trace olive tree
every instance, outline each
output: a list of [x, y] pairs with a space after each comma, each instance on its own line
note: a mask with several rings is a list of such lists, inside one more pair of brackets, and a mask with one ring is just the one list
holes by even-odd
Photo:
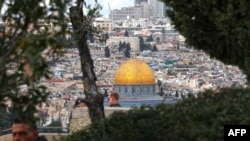
[[[104, 108], [103, 103], [104, 99], [104, 95], [98, 92], [98, 89], [96, 83], [97, 78], [96, 77], [94, 70], [93, 60], [92, 60], [87, 41], [87, 35], [89, 34], [93, 36], [98, 36], [101, 41], [105, 40], [106, 36], [100, 32], [99, 32], [97, 28], [93, 27], [92, 23], [94, 19], [95, 18], [99, 16], [100, 16], [99, 11], [101, 7], [100, 6], [97, 2], [97, 0], [95, 0], [96, 4], [95, 7], [91, 8], [91, 6], [86, 4], [84, 0], [77, 0], [76, 5], [71, 7], [70, 8], [70, 18], [73, 28], [77, 43], [77, 46], [79, 50], [79, 54], [81, 63], [81, 66], [83, 77], [84, 92], [86, 96], [86, 100], [89, 111], [90, 117], [92, 122], [97, 121], [104, 118]], [[88, 11], [88, 12], [84, 14], [83, 11], [83, 6], [87, 7]], [[104, 37], [104, 39], [101, 38]]]
[[40, 84], [41, 79], [48, 79], [50, 75], [47, 58], [49, 56], [54, 56], [61, 55], [64, 42], [58, 42], [58, 40], [65, 32], [67, 28], [65, 11], [66, 11], [67, 0], [46, 0], [48, 1], [40, 0], [0, 0], [0, 7], [2, 12], [1, 16], [4, 24], [4, 29], [0, 31], [0, 81], [0, 103], [4, 103], [8, 100], [12, 101], [14, 108], [17, 114], [20, 113], [35, 112], [36, 105], [40, 104], [46, 100], [49, 93], [48, 89], [45, 86]]
[[[64, 43], [64, 34], [69, 33], [67, 26], [70, 18], [74, 31], [74, 40], [76, 40], [79, 51], [79, 55], [81, 59], [82, 72], [83, 72], [84, 87], [92, 121], [99, 119], [104, 117], [103, 102], [103, 95], [98, 92], [96, 84], [95, 85], [96, 77], [93, 68], [93, 64], [87, 43], [87, 35], [92, 35], [98, 37], [102, 37], [102, 33], [92, 26], [93, 19], [99, 16], [100, 5], [95, 0], [96, 4], [94, 8], [86, 4], [84, 0], [80, 0], [76, 1], [76, 4], [70, 4], [68, 0], [27, 0], [23, 1], [7, 0], [2, 0], [0, 3], [1, 11], [3, 11], [2, 17], [4, 24], [4, 29], [1, 25], [0, 36], [0, 72], [0, 103], [4, 103], [8, 100], [12, 101], [15, 110], [18, 115], [27, 115], [23, 113], [32, 113], [36, 112], [36, 106], [47, 100], [47, 98], [50, 93], [46, 87], [40, 83], [42, 79], [49, 79], [51, 76], [48, 63], [48, 57], [56, 57], [63, 54], [64, 48], [68, 43]], [[89, 12], [83, 15], [83, 5]]]

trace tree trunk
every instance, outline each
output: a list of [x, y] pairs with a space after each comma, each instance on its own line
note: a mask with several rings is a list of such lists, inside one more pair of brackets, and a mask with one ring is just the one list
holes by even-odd
[[85, 91], [87, 105], [89, 109], [89, 112], [92, 123], [93, 122], [97, 121], [105, 117], [104, 110], [103, 102], [104, 100], [104, 95], [98, 92], [98, 89], [95, 82], [97, 79], [94, 70], [93, 60], [92, 60], [90, 52], [88, 47], [86, 35], [88, 33], [83, 30], [83, 21], [85, 17], [84, 17], [82, 9], [82, 4], [78, 4], [77, 6], [72, 6], [70, 9], [70, 17], [74, 32], [74, 34], [76, 37], [78, 45], [79, 54], [81, 61], [81, 66], [83, 77], [84, 93]]

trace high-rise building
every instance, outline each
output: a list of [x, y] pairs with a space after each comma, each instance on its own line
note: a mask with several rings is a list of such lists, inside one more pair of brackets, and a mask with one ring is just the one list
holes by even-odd
[[140, 3], [144, 2], [148, 2], [148, 0], [134, 0], [134, 5], [140, 4]]
[[150, 10], [152, 10], [152, 9], [148, 4], [147, 2], [141, 2], [141, 3], [134, 6], [134, 18], [136, 19], [145, 18], [149, 18], [150, 16]]
[[110, 16], [111, 19], [113, 19], [113, 21], [122, 20], [124, 20], [128, 18], [133, 18], [134, 16], [134, 7], [122, 7], [121, 10], [118, 10], [116, 9], [111, 12], [109, 16]]
[[161, 17], [165, 17], [166, 7], [164, 3], [158, 0], [148, 0], [148, 5], [153, 8], [152, 9], [150, 12], [151, 12], [150, 15], [153, 16]]
[[130, 20], [131, 18], [135, 19], [146, 18], [153, 18], [158, 17], [156, 18], [161, 18], [165, 17], [166, 9], [166, 5], [162, 2], [158, 0], [134, 0], [135, 5], [132, 7], [123, 7], [119, 10], [116, 9], [112, 10], [109, 16], [112, 21], [126, 20], [129, 16]]

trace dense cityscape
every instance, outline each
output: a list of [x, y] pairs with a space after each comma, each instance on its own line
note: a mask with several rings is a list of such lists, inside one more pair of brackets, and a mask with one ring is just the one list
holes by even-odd
[[[154, 76], [154, 92], [151, 94], [163, 98], [180, 100], [186, 97], [190, 94], [196, 95], [198, 93], [209, 89], [226, 88], [234, 86], [241, 87], [246, 87], [246, 76], [237, 66], [227, 65], [209, 56], [203, 50], [196, 50], [185, 44], [185, 38], [176, 31], [169, 18], [165, 16], [164, 12], [167, 8], [163, 3], [156, 0], [135, 0], [134, 6], [130, 7], [124, 7], [120, 9], [110, 9], [109, 18], [101, 17], [94, 20], [93, 25], [103, 31], [108, 38], [105, 42], [99, 40], [91, 37], [88, 38], [88, 45], [94, 62], [95, 72], [97, 79], [96, 83], [98, 87], [99, 92], [106, 95], [115, 90], [114, 88], [116, 73], [120, 66], [125, 62], [131, 59], [138, 59], [146, 63], [152, 69]], [[84, 98], [84, 88], [82, 82], [82, 77], [81, 64], [78, 50], [74, 43], [69, 43], [64, 50], [64, 54], [59, 58], [55, 58], [51, 56], [45, 56], [49, 63], [52, 74], [51, 80], [43, 79], [39, 82], [47, 87], [51, 93], [46, 102], [38, 107], [41, 126], [48, 126], [54, 121], [60, 121], [63, 127], [67, 127], [69, 123], [72, 110], [76, 99], [80, 97]], [[72, 42], [71, 34], [67, 34], [65, 38], [68, 42]], [[70, 21], [68, 24], [68, 30], [73, 31]], [[41, 29], [47, 26], [41, 22]], [[9, 72], [15, 71], [15, 68], [10, 68]], [[123, 105], [123, 107], [130, 107], [133, 105]], [[104, 105], [108, 105], [105, 98]], [[142, 106], [135, 103], [133, 106]], [[9, 105], [11, 108], [11, 101]]]
[[[119, 26], [112, 23], [111, 19], [103, 18], [98, 18], [95, 22], [96, 26], [106, 26], [100, 29], [107, 29], [108, 37], [106, 44], [98, 41], [99, 40], [93, 41], [89, 40], [89, 46], [93, 61], [94, 59], [95, 72], [98, 79], [96, 82], [101, 93], [109, 93], [115, 89], [113, 89], [115, 74], [122, 63], [132, 58], [137, 58], [145, 62], [150, 66], [154, 73], [156, 85], [156, 93], [168, 98], [179, 99], [187, 96], [188, 93], [196, 94], [207, 89], [211, 89], [224, 88], [234, 86], [245, 86], [246, 81], [246, 77], [238, 67], [230, 65], [226, 65], [219, 61], [211, 58], [201, 50], [195, 50], [185, 45], [185, 39], [175, 31], [168, 18], [141, 20], [130, 19], [130, 18], [122, 20], [123, 25]], [[48, 58], [51, 65], [51, 69], [54, 73], [53, 78], [47, 81], [43, 81], [41, 82], [49, 88], [52, 94], [49, 97], [48, 103], [41, 110], [45, 112], [47, 119], [45, 125], [49, 124], [52, 120], [50, 119], [58, 120], [60, 116], [64, 118], [64, 125], [66, 126], [67, 117], [70, 112], [75, 100], [79, 97], [84, 97], [83, 87], [81, 77], [80, 59], [78, 55], [78, 49], [72, 45], [65, 49], [65, 55], [60, 58]], [[131, 49], [129, 57], [125, 56], [126, 47], [122, 49], [122, 43], [128, 43]], [[138, 28], [137, 23], [141, 23], [141, 25], [149, 25], [146, 27], [152, 27], [151, 29], [142, 27]], [[105, 48], [109, 49], [110, 55], [106, 56]], [[161, 87], [158, 87], [157, 82], [161, 82]], [[153, 51], [154, 46], [156, 46], [156, 50]], [[69, 29], [71, 29], [71, 25], [69, 23]], [[70, 40], [70, 34], [67, 39]], [[144, 47], [148, 49], [143, 50]]]

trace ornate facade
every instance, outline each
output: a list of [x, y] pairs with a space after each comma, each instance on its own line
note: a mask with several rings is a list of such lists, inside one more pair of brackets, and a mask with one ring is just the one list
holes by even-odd
[[115, 75], [114, 84], [114, 91], [115, 91], [119, 92], [121, 97], [132, 96], [150, 96], [155, 95], [155, 79], [154, 74], [152, 70], [149, 66], [149, 65], [139, 59], [133, 58], [121, 64], [121, 65], [118, 69]]

